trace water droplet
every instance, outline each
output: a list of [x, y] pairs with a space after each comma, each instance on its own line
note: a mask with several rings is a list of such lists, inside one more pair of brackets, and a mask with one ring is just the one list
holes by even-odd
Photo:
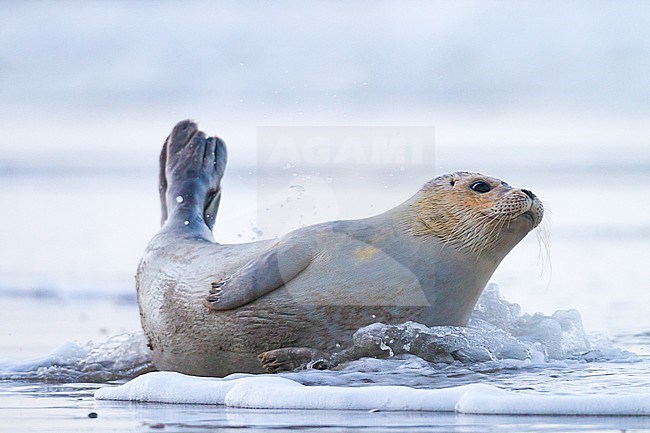
[[176, 201], [179, 203], [182, 203], [184, 200], [182, 196], [180, 195], [176, 197]]
[[189, 221], [187, 220], [185, 220], [184, 223], [184, 225], [189, 225]]
[[391, 347], [389, 347], [383, 340], [381, 341], [379, 346], [381, 350], [388, 351], [389, 355], [389, 357], [393, 357], [394, 355], [394, 353]]

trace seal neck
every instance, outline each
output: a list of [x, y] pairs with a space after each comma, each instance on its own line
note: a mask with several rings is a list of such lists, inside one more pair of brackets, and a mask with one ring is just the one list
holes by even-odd
[[420, 190], [406, 201], [384, 213], [379, 217], [389, 219], [394, 227], [409, 238], [419, 243], [432, 244], [442, 249], [452, 250], [456, 256], [464, 256], [468, 260], [474, 263], [481, 261], [486, 266], [496, 268], [512, 247], [504, 249], [500, 246], [495, 249], [496, 241], [492, 242], [490, 237], [486, 237], [479, 220], [480, 216], [470, 215], [464, 218], [461, 212], [455, 212], [448, 210], [454, 205], [440, 200], [434, 200], [424, 192]]

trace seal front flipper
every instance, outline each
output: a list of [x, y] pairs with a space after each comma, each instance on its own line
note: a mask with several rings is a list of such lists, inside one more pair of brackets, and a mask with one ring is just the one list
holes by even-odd
[[227, 310], [234, 309], [249, 303], [282, 286], [294, 278], [311, 263], [312, 255], [310, 248], [303, 243], [288, 241], [276, 244], [269, 250], [248, 263], [232, 275], [212, 283], [210, 293], [204, 302], [205, 306], [213, 310]]

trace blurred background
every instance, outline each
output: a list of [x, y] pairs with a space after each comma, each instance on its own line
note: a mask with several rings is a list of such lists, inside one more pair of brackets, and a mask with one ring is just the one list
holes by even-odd
[[[265, 151], [257, 129], [263, 126], [423, 126], [435, 128], [434, 156], [428, 166], [394, 177], [391, 168], [366, 176], [362, 167], [339, 168], [326, 176], [332, 193], [318, 198], [331, 211], [302, 214], [296, 226], [330, 219], [369, 216], [402, 202], [434, 175], [457, 170], [481, 171], [534, 191], [549, 209], [550, 259], [532, 234], [507, 257], [493, 279], [506, 297], [530, 312], [575, 308], [582, 313], [586, 328], [615, 334], [649, 332], [650, 278], [646, 264], [650, 254], [650, 31], [649, 2], [582, 1], [360, 2], [210, 2], [206, 1], [18, 2], [2, 1], [0, 7], [0, 297], [13, 304], [17, 323], [36, 306], [57, 305], [58, 312], [74, 300], [111, 306], [108, 311], [122, 310], [133, 321], [103, 331], [138, 327], [133, 276], [142, 251], [159, 226], [156, 159], [163, 140], [178, 120], [194, 118], [207, 133], [220, 135], [229, 145], [229, 162], [216, 235], [222, 242], [238, 242], [281, 235], [260, 229], [271, 210], [259, 208], [265, 185], [278, 173], [260, 166], [258, 154]], [[289, 166], [293, 182], [287, 190], [287, 199], [310, 191], [310, 168]], [[5, 335], [21, 335], [21, 327], [9, 325]], [[98, 328], [89, 313], [84, 318], [95, 333]], [[23, 340], [33, 338], [37, 331], [30, 330]]]

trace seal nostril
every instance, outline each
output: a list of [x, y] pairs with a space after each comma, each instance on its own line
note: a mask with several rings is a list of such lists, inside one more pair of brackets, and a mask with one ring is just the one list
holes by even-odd
[[529, 190], [525, 189], [521, 189], [521, 191], [527, 195], [531, 200], [533, 200], [537, 197]]

